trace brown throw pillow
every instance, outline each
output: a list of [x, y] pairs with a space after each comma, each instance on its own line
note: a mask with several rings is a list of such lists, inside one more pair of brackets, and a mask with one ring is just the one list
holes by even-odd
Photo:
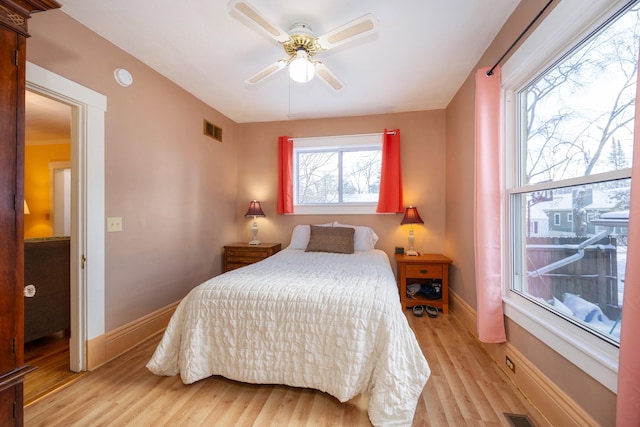
[[354, 237], [355, 229], [346, 227], [325, 227], [310, 225], [310, 238], [307, 246], [305, 252], [324, 252], [354, 254]]

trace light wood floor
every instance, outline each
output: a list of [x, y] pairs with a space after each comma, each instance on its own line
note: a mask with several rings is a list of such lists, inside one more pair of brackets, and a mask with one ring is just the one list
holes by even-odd
[[63, 332], [55, 335], [42, 338], [25, 344], [24, 353], [25, 364], [31, 366], [36, 366], [36, 370], [26, 375], [24, 383], [24, 403], [28, 404], [47, 394], [70, 381], [76, 376], [81, 374], [74, 373], [70, 369], [69, 356], [69, 339]]
[[[367, 411], [368, 395], [361, 395], [344, 404], [323, 392], [275, 385], [250, 385], [213, 376], [190, 385], [183, 385], [178, 377], [157, 377], [144, 368], [160, 338], [156, 336], [102, 367], [81, 377], [64, 387], [25, 407], [25, 426], [303, 426], [370, 426]], [[413, 426], [510, 426], [503, 413], [524, 414], [538, 427], [545, 427], [549, 425], [515, 387], [453, 315], [440, 313], [436, 319], [426, 317], [416, 318], [407, 309], [406, 314], [432, 370], [432, 374], [419, 400]]]

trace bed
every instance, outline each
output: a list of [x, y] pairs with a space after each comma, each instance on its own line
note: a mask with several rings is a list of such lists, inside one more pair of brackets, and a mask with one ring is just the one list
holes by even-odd
[[[259, 384], [280, 384], [321, 390], [344, 402], [364, 392], [370, 392], [368, 415], [374, 425], [411, 425], [418, 399], [430, 374], [430, 369], [401, 309], [396, 283], [387, 255], [373, 246], [377, 237], [369, 227], [349, 227], [332, 224], [328, 227], [296, 226], [289, 247], [260, 262], [216, 276], [193, 289], [179, 304], [147, 368], [154, 374], [167, 376], [180, 375], [183, 382], [189, 384], [213, 375], [243, 382]], [[352, 229], [351, 253], [308, 250], [316, 240], [315, 228]], [[320, 249], [330, 249], [342, 240], [334, 236], [324, 239]], [[319, 234], [334, 234], [333, 229]]]

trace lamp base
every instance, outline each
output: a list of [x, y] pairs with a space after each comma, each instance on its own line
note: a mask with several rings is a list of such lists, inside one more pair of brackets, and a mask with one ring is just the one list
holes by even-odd
[[412, 250], [409, 250], [405, 252], [405, 255], [408, 256], [417, 256], [420, 254], [416, 251]]
[[260, 245], [261, 243], [261, 241], [257, 240], [253, 240], [248, 243], [250, 245]]

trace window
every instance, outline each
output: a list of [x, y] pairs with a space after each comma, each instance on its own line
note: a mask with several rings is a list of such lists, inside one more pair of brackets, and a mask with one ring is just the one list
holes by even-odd
[[[605, 22], [585, 22], [582, 27], [561, 28], [560, 22], [576, 19], [578, 4], [570, 0], [558, 5], [547, 20], [556, 24], [556, 35], [546, 34], [547, 39], [572, 30], [573, 48], [561, 56], [549, 51], [559, 59], [547, 64], [540, 58], [535, 65], [539, 72], [523, 71], [522, 64], [506, 66], [503, 75], [506, 105], [507, 139], [507, 238], [505, 254], [509, 280], [505, 301], [505, 313], [553, 348], [615, 392], [621, 311], [623, 303], [634, 119], [640, 31], [640, 8], [637, 2], [597, 2], [600, 9], [590, 11], [592, 17], [609, 16]], [[536, 31], [538, 43], [543, 39], [542, 26]], [[541, 226], [531, 234], [531, 225], [537, 221]], [[514, 55], [510, 61], [528, 61]]]
[[294, 171], [294, 202], [296, 213], [324, 213], [330, 210], [334, 213], [339, 209], [341, 213], [374, 213], [378, 201], [382, 156], [382, 137], [379, 133], [371, 135], [361, 135], [294, 139], [293, 155]]

